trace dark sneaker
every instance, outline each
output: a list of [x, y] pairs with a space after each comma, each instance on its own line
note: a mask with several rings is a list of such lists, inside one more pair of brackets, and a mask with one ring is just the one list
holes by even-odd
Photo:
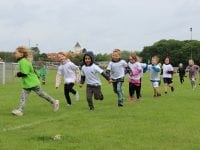
[[157, 97], [161, 96], [160, 92], [159, 94], [158, 92], [157, 95], [153, 95], [153, 97]]
[[103, 100], [104, 98], [104, 96], [102, 94], [100, 97], [100, 100]]
[[92, 107], [88, 110], [93, 111], [94, 111], [94, 107]]
[[171, 87], [171, 91], [173, 92], [174, 91], [174, 87]]
[[161, 96], [161, 94], [159, 93], [157, 93], [157, 97]]
[[123, 104], [118, 104], [118, 107], [123, 107]]

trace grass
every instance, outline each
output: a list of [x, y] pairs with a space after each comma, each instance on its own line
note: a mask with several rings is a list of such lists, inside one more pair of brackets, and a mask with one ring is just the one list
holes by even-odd
[[[127, 81], [123, 84], [123, 89], [125, 97], [125, 104], [123, 108], [117, 108], [117, 98], [112, 90], [112, 86], [102, 79], [103, 84], [102, 89], [105, 99], [104, 101], [94, 101], [95, 105], [95, 111], [91, 113], [88, 109], [87, 103], [85, 99], [85, 88], [76, 87], [80, 95], [80, 101], [75, 101], [72, 95], [73, 107], [67, 107], [63, 92], [63, 85], [58, 89], [54, 88], [55, 71], [51, 71], [47, 77], [47, 84], [41, 87], [49, 94], [59, 99], [61, 104], [59, 112], [53, 113], [51, 105], [34, 94], [30, 94], [25, 107], [24, 116], [20, 117], [13, 116], [9, 113], [18, 105], [21, 89], [18, 79], [12, 83], [4, 85], [0, 85], [0, 91], [1, 95], [0, 100], [0, 150], [21, 150], [25, 149], [34, 150], [66, 150], [64, 149], [83, 150], [132, 150], [147, 150], [151, 149], [168, 150], [183, 150], [200, 149], [200, 126], [200, 109], [199, 88], [192, 90], [187, 78], [183, 85], [180, 84], [176, 75], [174, 81], [176, 87], [174, 92], [169, 91], [167, 95], [163, 94], [163, 84], [160, 88], [162, 96], [158, 98], [153, 98], [153, 92], [148, 77], [148, 73], [143, 77], [142, 98], [142, 102], [127, 103], [128, 91], [128, 86]], [[56, 134], [61, 134], [61, 140], [52, 140]]]

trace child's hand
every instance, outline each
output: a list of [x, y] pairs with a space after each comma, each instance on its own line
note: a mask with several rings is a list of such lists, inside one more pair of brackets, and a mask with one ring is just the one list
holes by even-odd
[[110, 84], [114, 81], [111, 79], [108, 81], [109, 83]]

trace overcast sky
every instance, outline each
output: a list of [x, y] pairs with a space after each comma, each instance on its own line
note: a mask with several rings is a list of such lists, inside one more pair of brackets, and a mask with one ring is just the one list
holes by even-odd
[[28, 46], [34, 46], [38, 45], [42, 53], [55, 52], [66, 50], [72, 50], [77, 40], [81, 46], [96, 53], [103, 52], [111, 52], [115, 47], [124, 50], [142, 50], [144, 46], [148, 46], [161, 39], [169, 39], [186, 40], [191, 38], [190, 26], [193, 29], [192, 34], [192, 39], [200, 40], [200, 0], [0, 0], [0, 51], [14, 51], [15, 47], [23, 45]]

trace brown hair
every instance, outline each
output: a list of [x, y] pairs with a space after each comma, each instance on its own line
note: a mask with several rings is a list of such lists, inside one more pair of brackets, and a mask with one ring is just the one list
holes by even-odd
[[130, 56], [133, 60], [138, 61], [139, 58], [138, 57], [135, 53], [131, 53], [133, 54], [130, 54]]
[[152, 59], [156, 59], [157, 62], [159, 62], [159, 57], [156, 55], [152, 56]]

